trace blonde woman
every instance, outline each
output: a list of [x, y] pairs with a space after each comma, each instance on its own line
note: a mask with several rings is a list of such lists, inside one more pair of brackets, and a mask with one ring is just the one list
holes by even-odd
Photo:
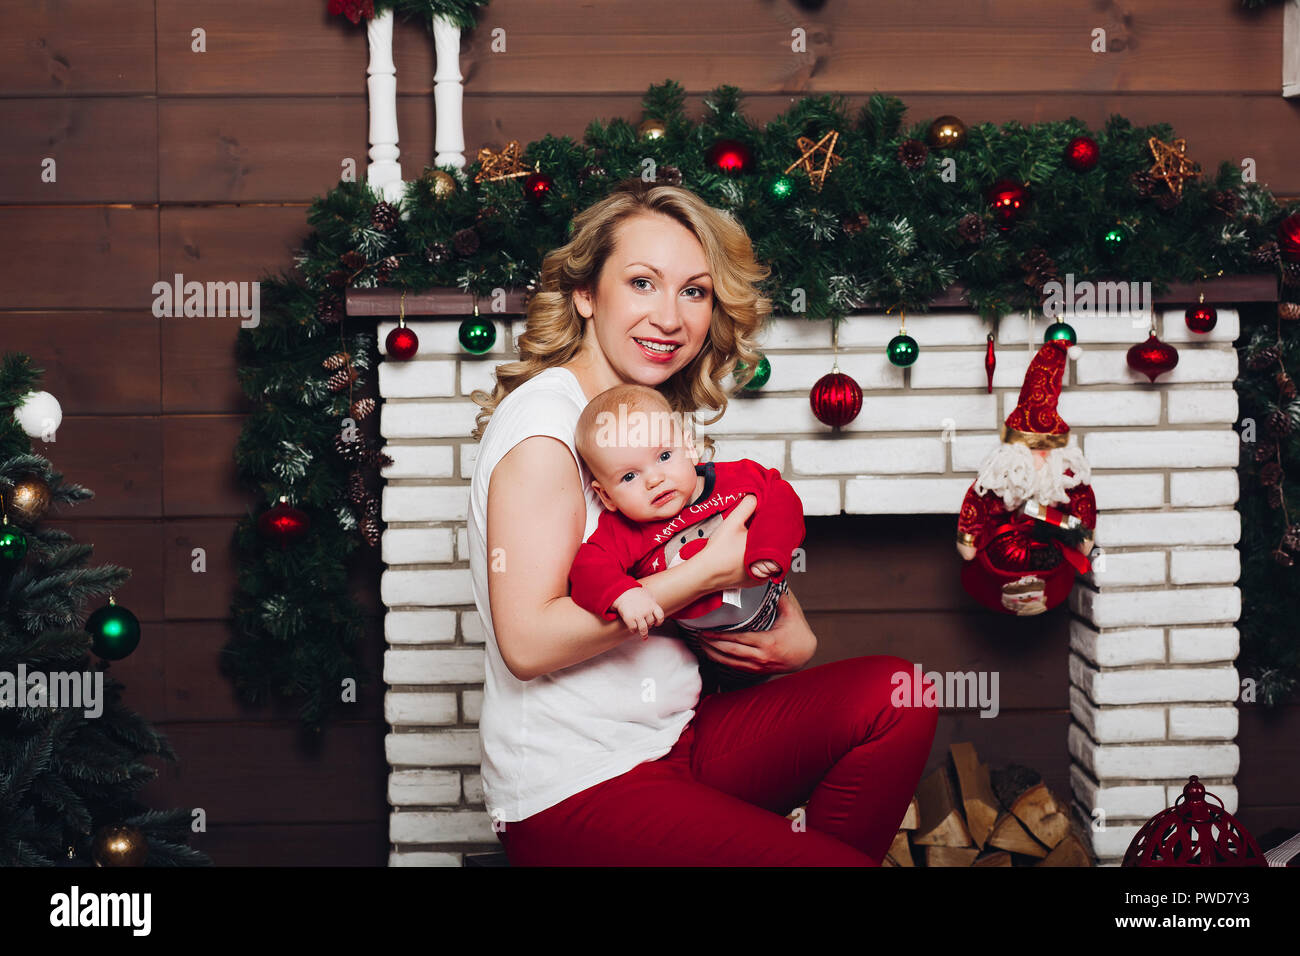
[[[804, 669], [817, 643], [790, 589], [783, 595], [771, 630], [704, 637], [701, 651], [723, 671], [756, 679], [785, 677], [726, 692], [702, 692], [701, 661], [667, 621], [648, 636], [579, 608], [568, 595], [568, 574], [579, 545], [595, 530], [602, 507], [575, 447], [575, 423], [589, 399], [618, 383], [636, 383], [659, 389], [676, 413], [725, 412], [728, 397], [721, 383], [740, 361], [757, 364], [756, 336], [771, 307], [757, 286], [769, 274], [755, 261], [748, 235], [734, 219], [682, 188], [630, 180], [575, 217], [571, 241], [548, 254], [517, 345], [521, 359], [498, 366], [493, 393], [476, 391], [478, 455], [472, 479], [468, 533], [474, 598], [486, 632], [486, 679], [479, 727], [485, 804], [512, 865], [880, 865], [925, 766], [938, 717], [934, 707], [893, 707], [891, 675], [912, 672], [912, 662], [892, 656], [864, 656]], [[668, 616], [713, 591], [754, 585], [744, 564], [747, 520], [755, 505], [752, 496], [741, 503], [692, 559], [640, 580]], [[784, 815], [806, 801], [806, 820], [791, 822]]]

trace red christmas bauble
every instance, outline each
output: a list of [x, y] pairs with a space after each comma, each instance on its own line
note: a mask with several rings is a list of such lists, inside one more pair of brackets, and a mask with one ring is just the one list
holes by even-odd
[[1278, 225], [1277, 234], [1280, 255], [1289, 261], [1300, 261], [1300, 213], [1294, 213], [1282, 219]]
[[525, 178], [524, 191], [527, 196], [535, 201], [539, 201], [547, 195], [554, 183], [553, 177], [541, 172], [534, 172]]
[[307, 532], [310, 526], [310, 520], [307, 514], [289, 505], [283, 500], [261, 515], [258, 521], [259, 532], [265, 537], [280, 544], [282, 549]]
[[862, 407], [863, 393], [857, 382], [849, 375], [836, 371], [827, 374], [817, 381], [810, 392], [810, 402], [813, 413], [821, 422], [832, 427], [838, 427], [847, 424], [857, 417]]
[[1209, 306], [1199, 305], [1187, 309], [1185, 313], [1185, 321], [1187, 326], [1191, 331], [1204, 334], [1213, 330], [1217, 323], [1217, 310]]
[[385, 349], [389, 358], [396, 360], [408, 360], [416, 354], [418, 347], [418, 336], [408, 327], [400, 326], [390, 331], [386, 338]]
[[986, 191], [986, 198], [990, 206], [999, 229], [1005, 230], [1010, 228], [1026, 211], [1029, 200], [1028, 190], [1023, 184], [1010, 179], [1003, 178], [997, 181]]
[[715, 143], [709, 150], [706, 157], [708, 162], [724, 173], [743, 173], [749, 171], [752, 166], [752, 152], [746, 144], [735, 140], [723, 139]]
[[1087, 136], [1077, 136], [1069, 141], [1065, 150], [1065, 159], [1066, 165], [1076, 172], [1086, 172], [1094, 168], [1099, 161], [1100, 155], [1099, 146], [1095, 140]]
[[1133, 345], [1127, 352], [1127, 362], [1129, 367], [1147, 376], [1153, 383], [1157, 376], [1173, 369], [1178, 363], [1178, 352], [1173, 346], [1158, 339], [1153, 331], [1145, 342]]

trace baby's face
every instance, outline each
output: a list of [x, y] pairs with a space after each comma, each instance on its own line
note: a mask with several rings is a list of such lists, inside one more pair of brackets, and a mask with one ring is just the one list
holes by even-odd
[[594, 454], [592, 486], [608, 510], [620, 512], [635, 522], [646, 522], [673, 517], [692, 501], [702, 480], [694, 471], [697, 458], [692, 444], [683, 444], [679, 437], [673, 444], [632, 447], [623, 446], [601, 447]]

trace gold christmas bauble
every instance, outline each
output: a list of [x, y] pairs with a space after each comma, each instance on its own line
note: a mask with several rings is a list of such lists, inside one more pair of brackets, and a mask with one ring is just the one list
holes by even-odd
[[444, 170], [434, 169], [428, 171], [421, 177], [430, 195], [437, 200], [444, 201], [455, 193], [458, 187], [455, 177]]
[[144, 865], [148, 855], [148, 847], [145, 835], [138, 827], [118, 824], [103, 826], [96, 834], [92, 844], [92, 856], [96, 865], [102, 867], [131, 867]]
[[966, 140], [966, 126], [960, 119], [952, 115], [945, 115], [936, 118], [930, 126], [927, 135], [927, 144], [936, 149], [941, 149], [962, 146]]
[[6, 512], [16, 524], [27, 527], [35, 525], [45, 513], [51, 501], [49, 485], [41, 478], [34, 476], [28, 476], [18, 480], [12, 489], [5, 497]]
[[665, 124], [660, 120], [656, 118], [648, 118], [638, 125], [638, 133], [641, 137], [655, 139], [660, 138], [665, 135], [666, 129]]

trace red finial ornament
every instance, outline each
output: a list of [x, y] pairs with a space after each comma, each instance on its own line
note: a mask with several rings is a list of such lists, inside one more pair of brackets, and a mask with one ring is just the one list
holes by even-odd
[[[1196, 775], [1191, 775], [1175, 805], [1153, 816], [1136, 834], [1126, 853], [1122, 867], [1267, 866], [1267, 860], [1254, 838], [1226, 809], [1220, 799], [1207, 791]], [[1207, 802], [1207, 798], [1218, 803], [1216, 807]]]
[[988, 382], [988, 393], [992, 392], [993, 377], [996, 364], [996, 359], [994, 349], [994, 338], [992, 333], [990, 332], [987, 337], [985, 364]]

